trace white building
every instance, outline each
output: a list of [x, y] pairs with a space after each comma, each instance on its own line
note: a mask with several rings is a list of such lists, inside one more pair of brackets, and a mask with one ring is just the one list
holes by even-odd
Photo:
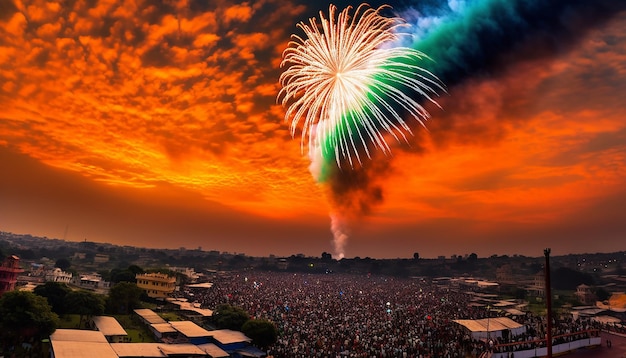
[[91, 274], [82, 274], [77, 277], [73, 277], [71, 283], [82, 288], [96, 291], [97, 292], [106, 293], [110, 288], [110, 282], [104, 281], [100, 275], [96, 273]]
[[73, 276], [72, 273], [68, 273], [63, 271], [59, 268], [54, 268], [54, 269], [47, 271], [44, 276], [44, 280], [47, 282], [59, 282], [69, 284], [71, 281]]
[[169, 269], [175, 272], [184, 274], [191, 282], [194, 282], [200, 277], [198, 273], [196, 273], [194, 268], [184, 267], [169, 267]]

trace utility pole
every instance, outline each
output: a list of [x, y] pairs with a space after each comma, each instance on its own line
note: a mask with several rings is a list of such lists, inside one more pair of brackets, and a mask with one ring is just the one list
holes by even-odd
[[544, 249], [545, 261], [545, 289], [547, 312], [547, 335], [546, 337], [547, 355], [548, 358], [552, 358], [552, 305], [551, 290], [550, 267], [549, 260], [550, 252], [550, 248]]

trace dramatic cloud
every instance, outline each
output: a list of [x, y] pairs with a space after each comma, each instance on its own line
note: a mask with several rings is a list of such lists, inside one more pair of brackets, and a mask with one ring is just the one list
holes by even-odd
[[[292, 139], [281, 106], [276, 104], [280, 57], [297, 23], [321, 10], [313, 6], [273, 0], [242, 2], [223, 1], [49, 1], [0, 2], [0, 154], [3, 168], [0, 183], [0, 230], [60, 237], [68, 224], [70, 240], [88, 239], [148, 246], [196, 246], [264, 255], [304, 252], [315, 256], [330, 249], [329, 212], [338, 208], [350, 224], [350, 239], [345, 248], [348, 256], [409, 257], [417, 250], [424, 257], [455, 253], [519, 253], [540, 255], [544, 246], [552, 246], [553, 252], [617, 250], [626, 231], [621, 205], [626, 194], [626, 120], [626, 15], [619, 1], [551, 1], [541, 6], [560, 7], [560, 14], [548, 11], [535, 23], [528, 17], [513, 22], [503, 0], [497, 16], [479, 17], [480, 13], [469, 13], [470, 2], [442, 2], [447, 11], [393, 4], [393, 9], [414, 23], [416, 36], [437, 39], [421, 50], [444, 44], [445, 61], [433, 51], [434, 71], [445, 80], [449, 91], [438, 100], [443, 109], [428, 108], [432, 116], [426, 130], [416, 125], [410, 143], [393, 145], [391, 157], [379, 156], [357, 171], [340, 173], [325, 187], [318, 187], [309, 174], [306, 153], [301, 153], [299, 139]], [[449, 14], [466, 26], [483, 19], [472, 48], [461, 48], [458, 37], [472, 35], [464, 31], [434, 33]], [[527, 41], [510, 42], [519, 31]], [[525, 28], [541, 24], [532, 37]], [[457, 61], [460, 50], [469, 51], [464, 61]], [[581, 242], [571, 249], [572, 239]]]

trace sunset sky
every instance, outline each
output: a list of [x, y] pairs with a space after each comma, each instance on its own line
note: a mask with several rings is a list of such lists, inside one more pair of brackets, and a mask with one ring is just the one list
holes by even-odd
[[[281, 56], [297, 23], [328, 10], [328, 2], [265, 0], [244, 2], [220, 0], [96, 0], [38, 1], [0, 1], [0, 230], [77, 241], [90, 241], [159, 248], [197, 248], [242, 253], [253, 256], [333, 253], [329, 213], [340, 209], [350, 220], [346, 257], [389, 258], [477, 253], [480, 258], [496, 254], [539, 256], [550, 246], [553, 255], [626, 250], [626, 5], [623, 0], [575, 1], [554, 13], [538, 15], [538, 24], [558, 22], [559, 27], [510, 33], [502, 43], [487, 41], [484, 34], [503, 34], [497, 26], [476, 28], [470, 17], [477, 6], [494, 1], [391, 1], [392, 11], [414, 25], [416, 44], [451, 19], [469, 19], [456, 33], [469, 36], [460, 51], [476, 51], [479, 61], [441, 75], [447, 86], [424, 129], [416, 124], [408, 143], [392, 143], [389, 157], [379, 153], [364, 165], [366, 174], [341, 189], [324, 187], [310, 176], [308, 154], [301, 151], [299, 135], [291, 136], [283, 107], [277, 103]], [[351, 193], [353, 184], [366, 196], [354, 205], [339, 205], [335, 190]], [[457, 63], [457, 53], [447, 46], [431, 56], [436, 63]], [[340, 1], [339, 8], [360, 3]], [[448, 37], [433, 37], [446, 46]], [[588, 11], [589, 5], [606, 11]]]

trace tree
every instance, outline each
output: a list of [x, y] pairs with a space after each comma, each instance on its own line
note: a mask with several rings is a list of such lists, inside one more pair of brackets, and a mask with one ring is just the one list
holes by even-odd
[[419, 256], [420, 257], [418, 252], [415, 252], [413, 255], [413, 259], [415, 260], [419, 260]]
[[131, 272], [136, 275], [137, 274], [143, 274], [144, 272], [144, 270], [140, 267], [136, 265], [131, 265], [129, 266], [128, 266], [127, 270]]
[[122, 269], [116, 268], [111, 270], [110, 274], [110, 278], [112, 283], [124, 282], [128, 282], [135, 283], [136, 281], [136, 274], [131, 271], [132, 270], [126, 269]]
[[38, 340], [49, 335], [54, 332], [59, 323], [59, 318], [52, 310], [46, 299], [31, 292], [23, 291], [10, 291], [3, 294], [0, 298], [0, 334], [5, 341], [15, 343], [19, 337], [38, 338]]
[[241, 329], [244, 334], [253, 340], [253, 343], [262, 349], [266, 349], [277, 341], [278, 335], [278, 331], [275, 325], [271, 321], [260, 319], [250, 319], [244, 323]]
[[515, 298], [518, 299], [522, 299], [520, 300], [526, 299], [527, 291], [523, 288], [516, 288], [513, 293]]
[[331, 254], [327, 252], [323, 252], [321, 256], [322, 261], [330, 261], [332, 260], [332, 256]]
[[597, 288], [595, 293], [598, 300], [601, 301], [605, 301], [609, 299], [611, 295], [607, 290], [601, 287]]
[[62, 259], [58, 259], [55, 264], [55, 267], [59, 268], [63, 271], [66, 271], [71, 265], [70, 261], [66, 258], [60, 258]]
[[84, 316], [90, 317], [96, 315], [100, 315], [104, 312], [105, 306], [105, 300], [103, 296], [92, 292], [82, 290], [72, 291], [66, 295], [67, 313], [80, 314], [79, 323], [79, 328], [82, 324]]
[[222, 304], [217, 307], [212, 316], [215, 322], [218, 327], [223, 329], [240, 330], [245, 322], [249, 320], [249, 315], [246, 311], [239, 307], [234, 306], [227, 304]]
[[576, 287], [581, 284], [592, 285], [594, 284], [593, 278], [591, 275], [575, 270], [565, 267], [560, 267], [552, 272], [552, 280], [553, 288], [561, 290], [576, 290]]
[[62, 315], [66, 313], [66, 308], [65, 299], [68, 293], [69, 293], [73, 290], [64, 283], [58, 282], [46, 282], [45, 284], [35, 287], [33, 292], [37, 295], [41, 296], [47, 299], [48, 304], [51, 306], [52, 311], [59, 315]]
[[140, 307], [141, 303], [140, 298], [143, 292], [144, 291], [134, 283], [124, 282], [119, 282], [110, 288], [107, 304], [107, 311], [114, 314], [128, 314], [134, 309]]

